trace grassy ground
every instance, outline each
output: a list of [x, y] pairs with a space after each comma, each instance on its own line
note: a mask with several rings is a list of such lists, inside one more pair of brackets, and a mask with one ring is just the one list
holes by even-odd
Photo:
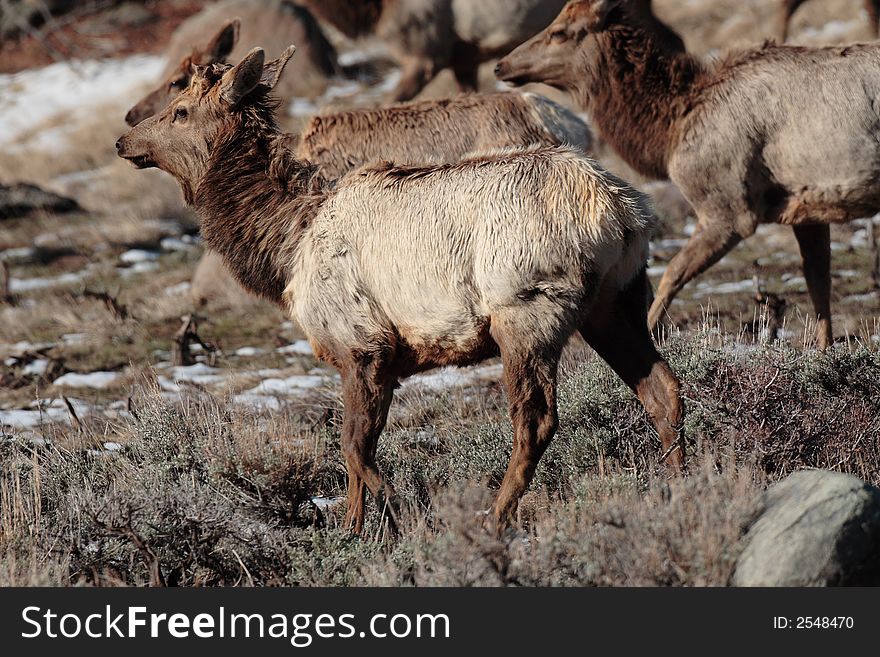
[[[35, 130], [64, 129], [65, 148], [11, 148], [0, 157], [0, 181], [29, 180], [76, 198], [85, 212], [62, 216], [41, 214], [0, 224], [0, 251], [13, 284], [0, 305], [0, 550], [0, 584], [407, 584], [631, 584], [706, 585], [727, 583], [735, 560], [737, 539], [764, 486], [800, 467], [822, 467], [846, 471], [880, 485], [880, 356], [876, 351], [880, 296], [870, 275], [867, 221], [833, 228], [834, 318], [842, 342], [824, 356], [810, 349], [810, 308], [793, 236], [785, 227], [766, 227], [685, 290], [669, 312], [676, 325], [664, 349], [684, 385], [691, 474], [672, 480], [658, 464], [659, 444], [633, 395], [581, 344], [571, 345], [564, 362], [560, 434], [544, 458], [513, 532], [499, 540], [482, 525], [510, 452], [510, 431], [497, 363], [458, 378], [448, 373], [402, 386], [381, 444], [379, 461], [406, 503], [403, 534], [395, 540], [382, 535], [374, 510], [362, 539], [340, 529], [345, 480], [338, 442], [341, 409], [335, 376], [295, 342], [303, 335], [269, 304], [194, 306], [186, 288], [201, 253], [195, 217], [182, 205], [176, 185], [160, 171], [135, 171], [114, 157], [112, 145], [123, 130], [124, 99], [111, 99], [73, 126], [58, 116]], [[657, 0], [658, 12], [684, 33], [689, 46], [702, 53], [766, 37], [769, 11], [762, 2], [680, 3]], [[655, 195], [662, 224], [653, 245], [652, 278], [655, 282], [694, 222], [667, 187], [636, 182]], [[198, 334], [217, 351], [197, 351], [194, 368], [176, 369], [170, 362], [182, 315], [199, 314]], [[753, 284], [784, 301], [778, 342], [760, 341], [763, 307], [754, 300]], [[794, 36], [806, 43], [822, 38], [823, 3], [813, 2], [797, 13]], [[840, 19], [854, 39], [866, 28], [856, 1], [839, 0]], [[107, 373], [102, 388], [55, 384], [62, 375]], [[376, 101], [365, 88], [353, 95], [324, 98], [327, 107]], [[434, 96], [452, 91], [446, 75], [426, 92]], [[604, 164], [627, 174], [615, 157], [601, 153]], [[293, 131], [303, 118], [287, 121]]]
[[690, 454], [690, 475], [671, 479], [657, 463], [660, 445], [636, 400], [599, 359], [570, 359], [560, 393], [560, 433], [542, 460], [514, 531], [501, 540], [483, 525], [492, 490], [500, 481], [510, 450], [510, 433], [501, 388], [456, 387], [437, 393], [403, 388], [378, 451], [380, 465], [406, 502], [402, 537], [382, 537], [377, 513], [372, 508], [363, 539], [340, 529], [345, 481], [338, 445], [340, 408], [331, 386], [305, 402], [270, 412], [243, 410], [222, 397], [194, 390], [171, 402], [148, 383], [139, 384], [126, 419], [57, 426], [44, 445], [18, 438], [0, 442], [0, 582], [7, 584], [142, 584], [150, 582], [182, 585], [361, 584], [394, 585], [724, 585], [731, 575], [741, 531], [766, 483], [802, 467], [833, 468], [880, 485], [880, 354], [871, 349], [839, 346], [827, 354], [795, 349], [783, 343], [753, 346], [710, 331], [670, 338], [664, 350], [682, 379], [688, 409], [685, 428]]

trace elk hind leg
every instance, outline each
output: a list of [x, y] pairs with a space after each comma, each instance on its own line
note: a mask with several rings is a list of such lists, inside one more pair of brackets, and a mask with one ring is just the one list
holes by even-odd
[[682, 471], [684, 464], [685, 450], [681, 429], [684, 411], [680, 393], [680, 382], [665, 360], [657, 351], [645, 322], [645, 306], [647, 279], [644, 271], [622, 291], [607, 290], [593, 306], [581, 327], [581, 334], [587, 342], [609, 365], [636, 394], [659, 434], [666, 463], [676, 471]]
[[825, 350], [831, 345], [833, 338], [830, 301], [831, 291], [831, 272], [830, 226], [826, 224], [795, 225], [793, 229], [802, 255], [804, 276], [817, 320], [816, 335], [819, 348]]

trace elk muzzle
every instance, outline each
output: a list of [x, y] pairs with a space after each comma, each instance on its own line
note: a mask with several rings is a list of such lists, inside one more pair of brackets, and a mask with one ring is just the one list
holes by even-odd
[[150, 155], [142, 149], [134, 147], [131, 142], [131, 132], [118, 139], [115, 145], [118, 156], [131, 162], [136, 168], [140, 169], [156, 167], [157, 165]]

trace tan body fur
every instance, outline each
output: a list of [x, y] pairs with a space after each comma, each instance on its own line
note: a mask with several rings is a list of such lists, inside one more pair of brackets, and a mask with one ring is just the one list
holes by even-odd
[[711, 67], [685, 53], [667, 49], [657, 40], [639, 12], [644, 0], [588, 0], [569, 3], [551, 27], [498, 63], [498, 75], [513, 82], [542, 81], [572, 91], [590, 113], [596, 130], [641, 174], [673, 180], [695, 209], [699, 221], [694, 235], [670, 263], [661, 280], [649, 317], [651, 326], [657, 326], [673, 298], [685, 284], [720, 259], [741, 240], [753, 234], [759, 224], [772, 222], [792, 225], [803, 255], [804, 272], [817, 317], [819, 346], [826, 347], [832, 340], [830, 304], [830, 237], [828, 224], [872, 215], [880, 209], [880, 45], [857, 45], [840, 48], [803, 48], [768, 46], [734, 55]]
[[499, 353], [502, 358], [514, 432], [514, 450], [493, 513], [500, 525], [509, 522], [542, 454], [556, 430], [556, 376], [561, 347], [577, 330], [639, 395], [658, 431], [670, 464], [683, 464], [679, 428], [683, 412], [676, 378], [654, 348], [645, 324], [649, 288], [645, 272], [648, 237], [654, 219], [640, 195], [580, 153], [565, 147], [538, 147], [477, 156], [455, 164], [415, 167], [373, 165], [357, 169], [332, 184], [321, 177], [317, 168], [292, 156], [276, 126], [265, 93], [277, 80], [285, 60], [264, 65], [262, 51], [256, 49], [234, 68], [214, 65], [196, 75], [189, 89], [160, 114], [139, 124], [117, 143], [119, 154], [140, 167], [157, 166], [173, 174], [202, 219], [202, 234], [246, 287], [284, 305], [303, 327], [317, 355], [339, 368], [345, 409], [341, 441], [349, 477], [347, 522], [360, 531], [366, 489], [395, 520], [394, 494], [375, 466], [376, 448], [398, 378], [436, 365], [473, 363]]

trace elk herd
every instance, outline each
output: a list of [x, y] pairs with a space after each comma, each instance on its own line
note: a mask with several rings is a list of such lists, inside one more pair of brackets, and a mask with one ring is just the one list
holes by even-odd
[[[221, 263], [245, 290], [279, 304], [303, 329], [317, 356], [338, 368], [344, 405], [341, 445], [348, 476], [346, 525], [361, 531], [367, 490], [393, 527], [399, 518], [394, 491], [377, 468], [376, 451], [398, 379], [436, 366], [469, 364], [500, 355], [513, 430], [513, 451], [492, 512], [498, 528], [508, 525], [557, 426], [556, 394], [559, 357], [569, 337], [578, 332], [636, 394], [660, 437], [663, 459], [674, 472], [684, 469], [683, 408], [678, 379], [655, 347], [651, 331], [667, 318], [673, 298], [686, 285], [765, 223], [790, 224], [800, 249], [821, 349], [832, 345], [830, 224], [880, 213], [880, 44], [808, 48], [769, 43], [707, 61], [688, 53], [681, 38], [654, 15], [650, 0], [304, 0], [293, 2], [222, 0], [186, 22], [174, 36], [162, 80], [125, 118], [133, 127], [116, 143], [118, 154], [139, 168], [157, 167], [172, 175], [200, 218], [207, 263]], [[349, 75], [321, 28], [328, 24], [346, 36], [376, 35], [389, 45], [403, 72], [386, 106], [318, 114], [297, 135], [281, 132], [275, 113], [280, 104], [319, 88], [329, 77]], [[656, 223], [648, 198], [592, 160], [593, 131], [642, 177], [674, 181], [695, 212], [697, 228], [671, 261], [654, 293], [647, 277], [648, 243]], [[496, 58], [495, 75], [512, 87], [537, 82], [567, 92], [589, 121], [531, 90], [477, 94], [479, 64]], [[463, 95], [439, 100], [411, 100], [444, 68], [450, 68]], [[792, 15], [805, 0], [780, 2], [782, 41]], [[879, 1], [868, 0], [865, 6], [876, 29]]]

